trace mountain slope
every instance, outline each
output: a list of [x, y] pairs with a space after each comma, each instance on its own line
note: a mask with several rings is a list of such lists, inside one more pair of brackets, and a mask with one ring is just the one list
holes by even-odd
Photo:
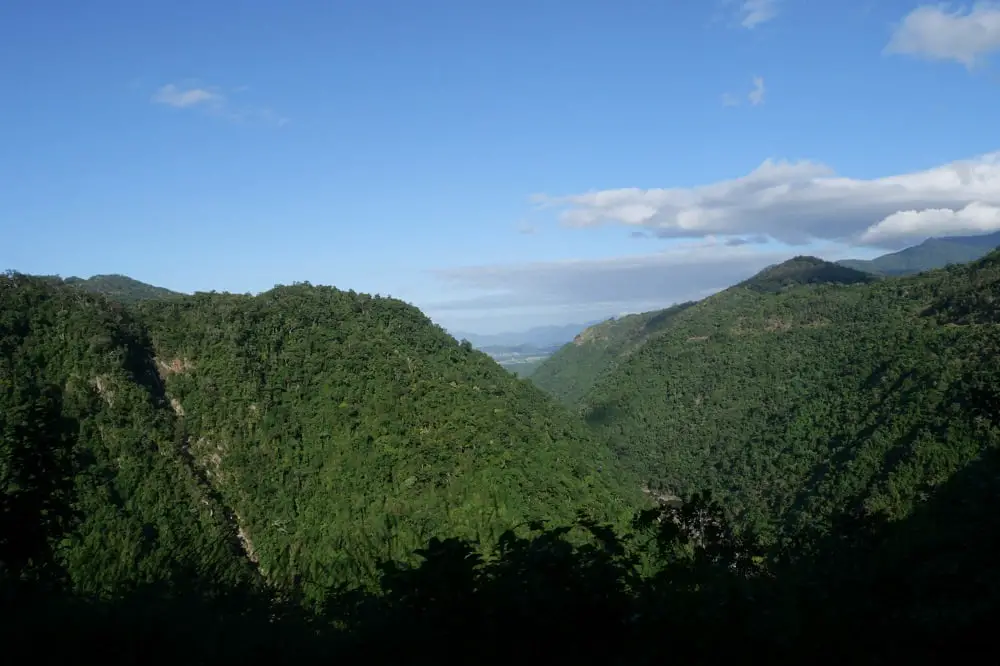
[[581, 423], [531, 385], [514, 378], [485, 355], [458, 343], [413, 307], [394, 300], [305, 285], [278, 288], [256, 297], [216, 294], [142, 303], [138, 311], [149, 325], [168, 393], [182, 412], [192, 452], [235, 513], [267, 579], [280, 584], [300, 583], [316, 594], [338, 582], [375, 580], [374, 563], [385, 558], [407, 559], [432, 536], [461, 536], [491, 541], [500, 531], [531, 518], [570, 520], [580, 508], [607, 518], [630, 510], [637, 498], [638, 484], [623, 477], [606, 447], [594, 440]]
[[[612, 319], [587, 329], [541, 364], [530, 377], [532, 382], [567, 405], [577, 406], [594, 384], [623, 360], [659, 333], [668, 329], [678, 317], [695, 303], [689, 301], [667, 309]], [[877, 277], [810, 256], [799, 256], [785, 262], [769, 267], [734, 287], [762, 293], [777, 293], [798, 285], [817, 284], [853, 284], [873, 282]]]
[[224, 510], [184, 457], [182, 442], [175, 437], [174, 418], [151, 365], [145, 333], [119, 306], [52, 281], [11, 274], [0, 277], [0, 485], [3, 505], [0, 534], [0, 578], [11, 572], [22, 578], [45, 574], [49, 579], [67, 577], [71, 587], [88, 595], [109, 596], [140, 584], [172, 581], [198, 574], [224, 585], [250, 581], [254, 575]]
[[139, 281], [124, 275], [111, 274], [109, 275], [96, 275], [86, 279], [75, 277], [66, 278], [65, 283], [92, 293], [102, 294], [110, 299], [123, 304], [132, 304], [146, 300], [166, 298], [181, 295], [176, 292]]
[[669, 326], [675, 317], [694, 303], [683, 303], [660, 311], [631, 315], [606, 321], [587, 328], [570, 343], [564, 346], [538, 366], [530, 376], [531, 382], [566, 405], [575, 406], [598, 379], [657, 332]]
[[914, 277], [845, 286], [803, 285], [773, 293], [736, 286], [698, 303], [604, 378], [584, 398], [588, 420], [611, 441], [626, 464], [658, 490], [681, 495], [703, 489], [711, 489], [740, 524], [760, 530], [770, 538], [802, 528], [827, 529], [830, 518], [844, 509], [897, 517], [907, 514], [922, 496], [997, 441], [997, 428], [964, 405], [983, 404], [982, 394], [1000, 383], [996, 369], [982, 361], [1000, 350], [994, 303], [1000, 290], [1000, 253], [974, 264]]
[[877, 275], [907, 275], [945, 267], [946, 265], [964, 263], [978, 259], [1000, 246], [1000, 232], [984, 235], [931, 238], [918, 245], [896, 252], [883, 255], [871, 260], [842, 260], [838, 264]]
[[[398, 302], [309, 287], [280, 288], [259, 298], [207, 295], [142, 308], [156, 331], [160, 353], [175, 345], [200, 356], [155, 356], [143, 326], [107, 300], [22, 276], [0, 278], [0, 601], [6, 613], [1, 637], [9, 651], [105, 663], [445, 663], [474, 653], [478, 664], [508, 664], [528, 654], [555, 654], [573, 664], [721, 663], [763, 654], [768, 663], [897, 663], [943, 662], [959, 645], [988, 648], [1000, 593], [997, 563], [1000, 397], [994, 362], [1000, 313], [1000, 253], [975, 266], [873, 285], [792, 287], [773, 293], [738, 287], [690, 308], [622, 365], [660, 345], [679, 329], [702, 326], [703, 357], [724, 348], [725, 334], [739, 338], [730, 350], [781, 365], [783, 356], [812, 361], [796, 376], [788, 362], [758, 384], [738, 356], [726, 356], [716, 382], [735, 378], [750, 399], [769, 392], [796, 410], [789, 433], [777, 418], [765, 423], [765, 447], [758, 431], [741, 441], [757, 467], [739, 468], [739, 450], [723, 451], [709, 481], [718, 490], [779, 496], [807, 464], [815, 464], [798, 508], [800, 531], [766, 549], [732, 531], [715, 507], [699, 499], [677, 510], [643, 513], [627, 529], [582, 523], [592, 540], [572, 543], [562, 526], [522, 537], [508, 534], [485, 561], [474, 542], [430, 540], [415, 567], [384, 564], [377, 594], [336, 592], [305, 613], [278, 573], [303, 578], [306, 588], [364, 540], [350, 537], [336, 504], [354, 491], [351, 475], [363, 478], [355, 503], [379, 497], [388, 466], [343, 464], [347, 456], [311, 434], [338, 433], [317, 399], [354, 386], [375, 411], [344, 395], [369, 435], [383, 413], [388, 427], [409, 428], [414, 404], [429, 418], [449, 414], [447, 388], [481, 396], [498, 370]], [[233, 526], [190, 462], [192, 451], [239, 512], [256, 502], [254, 479], [273, 478], [287, 495], [264, 498], [268, 514], [248, 531], [245, 513]], [[551, 435], [564, 414], [521, 381], [506, 403], [534, 408], [497, 425], [514, 435], [531, 426]], [[488, 399], [454, 403], [452, 423], [493, 431], [489, 415], [504, 409]], [[456, 458], [450, 450], [423, 439], [409, 443], [406, 455], [435, 466]], [[274, 587], [256, 595], [244, 550], [251, 541]], [[736, 439], [759, 422], [754, 408], [737, 420], [717, 411], [700, 422], [730, 424]], [[62, 566], [79, 595], [49, 594], [24, 582], [58, 583]], [[539, 479], [511, 465], [526, 447], [512, 446], [505, 472], [531, 481], [514, 489], [531, 493]], [[845, 423], [862, 430], [809, 449], [823, 426], [843, 434]], [[379, 399], [392, 386], [425, 390], [431, 403], [403, 393]], [[828, 522], [809, 500], [862, 499], [833, 505]], [[191, 430], [211, 426], [230, 439], [207, 442]], [[556, 472], [564, 449], [541, 437], [530, 445], [557, 453]], [[426, 493], [388, 498], [412, 503], [418, 519]], [[795, 332], [826, 327], [837, 334], [813, 340]], [[848, 390], [874, 359], [877, 377]], [[558, 502], [548, 515], [567, 525], [567, 508]], [[681, 462], [716, 452], [695, 445]], [[692, 380], [703, 381], [706, 364], [693, 361]], [[274, 567], [283, 555], [298, 566], [291, 573]], [[781, 415], [780, 405], [760, 402], [755, 410]], [[335, 381], [330, 368], [343, 368], [344, 382]], [[662, 414], [642, 412], [644, 426]]]
[[766, 268], [751, 278], [735, 286], [745, 288], [762, 293], [777, 293], [796, 286], [818, 284], [861, 284], [874, 281], [874, 277], [867, 273], [810, 256], [798, 256], [784, 262]]

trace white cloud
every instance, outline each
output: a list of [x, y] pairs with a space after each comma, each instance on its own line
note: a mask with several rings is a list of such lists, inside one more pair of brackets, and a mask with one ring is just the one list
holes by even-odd
[[950, 12], [947, 5], [927, 5], [919, 7], [906, 16], [895, 28], [888, 44], [885, 48], [886, 53], [911, 55], [940, 60], [952, 60], [971, 67], [981, 62], [985, 56], [1000, 49], [1000, 2], [978, 2], [970, 9], [963, 7]]
[[[562, 224], [575, 228], [620, 223], [662, 237], [703, 237], [713, 235], [765, 235], [789, 244], [803, 244], [817, 239], [894, 248], [958, 229], [989, 231], [1000, 229], [1000, 220], [984, 211], [1000, 205], [1000, 151], [969, 160], [953, 162], [928, 170], [865, 180], [838, 176], [828, 166], [808, 161], [795, 162], [766, 160], [749, 175], [690, 188], [639, 189], [635, 188], [605, 190], [560, 197], [538, 195], [534, 198], [542, 207], [560, 207]], [[903, 223], [892, 216], [906, 212], [920, 215], [920, 223]], [[952, 216], [941, 214], [943, 210], [952, 211]]]
[[762, 249], [749, 245], [733, 245], [721, 239], [710, 238], [680, 243], [663, 252], [590, 260], [576, 260], [440, 269], [431, 272], [433, 276], [453, 286], [487, 292], [470, 298], [422, 304], [422, 308], [433, 314], [461, 311], [467, 315], [477, 312], [501, 316], [503, 311], [516, 312], [521, 315], [559, 312], [570, 319], [607, 316], [625, 309], [632, 311], [648, 311], [680, 301], [700, 298], [749, 277], [766, 266], [790, 257], [792, 253], [787, 250]]
[[740, 7], [740, 13], [742, 17], [741, 24], [744, 28], [751, 29], [776, 17], [778, 12], [778, 0], [745, 0]]
[[760, 104], [764, 101], [765, 91], [764, 81], [762, 77], [756, 76], [753, 79], [753, 88], [748, 95], [748, 100], [752, 105], [756, 106]]
[[[151, 97], [151, 102], [181, 109], [201, 109], [213, 115], [237, 122], [273, 125], [280, 127], [289, 121], [269, 108], [249, 105], [233, 104], [230, 97], [216, 88], [193, 85], [179, 85], [171, 83], [160, 87]], [[242, 86], [231, 91], [235, 94], [247, 91], [248, 87]]]
[[994, 231], [1000, 228], [1000, 207], [975, 202], [957, 210], [945, 208], [901, 211], [888, 216], [883, 220], [870, 228], [862, 235], [861, 240], [866, 243], [877, 244], [884, 239], [891, 239], [903, 236], [929, 236], [947, 234], [951, 235], [976, 234]]
[[174, 84], [167, 84], [158, 89], [152, 97], [152, 102], [179, 108], [186, 108], [200, 105], [205, 106], [217, 106], [225, 103], [225, 97], [218, 93], [204, 88], [181, 88]]

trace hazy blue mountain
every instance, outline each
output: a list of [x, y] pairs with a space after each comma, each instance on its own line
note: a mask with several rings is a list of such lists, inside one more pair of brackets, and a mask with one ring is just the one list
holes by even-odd
[[540, 349], [564, 344], [569, 342], [584, 329], [602, 320], [594, 320], [589, 322], [536, 327], [521, 331], [513, 331], [494, 334], [482, 334], [460, 331], [449, 331], [457, 340], [466, 339], [476, 348], [520, 347], [522, 352], [526, 346]]
[[918, 245], [899, 251], [883, 255], [871, 260], [845, 260], [838, 262], [840, 265], [878, 275], [907, 275], [944, 267], [950, 264], [966, 263], [981, 258], [1000, 245], [1000, 231], [990, 234], [980, 235], [931, 238]]

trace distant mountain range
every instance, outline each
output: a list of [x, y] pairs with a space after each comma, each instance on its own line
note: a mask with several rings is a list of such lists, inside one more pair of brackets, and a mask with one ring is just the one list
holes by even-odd
[[[835, 265], [877, 276], [896, 276], [913, 274], [977, 260], [1000, 246], [1000, 231], [988, 234], [931, 238], [917, 245], [868, 260], [852, 259], [838, 261]], [[583, 331], [606, 320], [600, 319], [585, 322], [534, 327], [523, 331], [510, 331], [493, 334], [481, 334], [463, 331], [448, 331], [454, 338], [467, 340], [475, 347], [497, 358], [548, 356], [557, 348], [570, 342]], [[784, 282], [799, 284], [814, 282], [848, 282], [861, 281], [856, 275], [852, 278], [849, 272], [838, 274], [834, 265], [814, 258], [798, 257], [775, 268], [780, 273], [767, 269], [742, 285], [765, 291], [781, 291]], [[181, 296], [179, 292], [145, 283], [121, 274], [100, 274], [88, 278], [47, 276], [92, 293], [98, 293], [123, 304]]]
[[[416, 308], [401, 301], [301, 283], [252, 296], [221, 293], [178, 295], [113, 275], [83, 281], [0, 274], [0, 595], [6, 652], [39, 650], [51, 660], [163, 663], [446, 663], [451, 654], [477, 654], [482, 665], [515, 663], [522, 654], [558, 654], [572, 666], [668, 663], [803, 663], [944, 663], [960, 646], [986, 652], [1000, 606], [1000, 516], [995, 507], [1000, 485], [1000, 250], [974, 261], [912, 276], [879, 276], [812, 257], [795, 257], [695, 303], [610, 320], [582, 331], [524, 382], [448, 334]], [[86, 289], [137, 302], [127, 308]], [[521, 359], [514, 371], [524, 377], [534, 361]]]
[[466, 339], [475, 347], [480, 349], [491, 348], [512, 348], [508, 351], [526, 351], [526, 347], [538, 349], [561, 345], [569, 342], [584, 329], [603, 320], [593, 320], [588, 322], [536, 327], [522, 331], [491, 334], [482, 334], [460, 331], [449, 331], [457, 340]]
[[1000, 245], [1000, 232], [983, 235], [942, 237], [929, 239], [918, 245], [899, 251], [883, 255], [871, 260], [845, 260], [838, 262], [840, 265], [877, 275], [892, 276], [913, 274], [944, 267], [951, 264], [965, 263], [979, 259]]

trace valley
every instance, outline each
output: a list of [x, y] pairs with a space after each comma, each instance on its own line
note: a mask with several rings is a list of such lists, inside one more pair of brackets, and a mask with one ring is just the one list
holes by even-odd
[[[645, 635], [664, 621], [685, 629], [673, 639], [671, 654], [707, 654], [701, 639], [717, 620], [681, 619], [690, 607], [712, 616], [712, 595], [737, 584], [747, 591], [724, 606], [733, 635], [778, 636], [790, 631], [789, 602], [809, 619], [780, 650], [789, 661], [835, 623], [849, 631], [884, 631], [882, 615], [903, 613], [902, 628], [929, 632], [926, 601], [875, 591], [891, 577], [916, 576], [935, 587], [959, 560], [986, 576], [994, 569], [964, 542], [968, 530], [994, 530], [994, 518], [967, 511], [968, 493], [993, 492], [989, 476], [1000, 446], [996, 367], [982, 361], [1000, 352], [996, 304], [1000, 289], [1000, 251], [972, 263], [907, 277], [882, 278], [810, 257], [796, 257], [701, 301], [596, 324], [546, 359], [527, 383], [505, 371], [534, 349], [491, 347], [494, 357], [461, 344], [411, 306], [389, 299], [306, 285], [282, 286], [256, 296], [205, 293], [132, 299], [82, 293], [75, 282], [10, 274], [0, 280], [2, 407], [5, 535], [30, 524], [32, 532], [0, 542], [5, 584], [15, 598], [49, 599], [39, 612], [99, 599], [121, 623], [138, 607], [165, 614], [184, 596], [184, 613], [211, 628], [207, 598], [244, 609], [247, 628], [272, 645], [282, 631], [299, 632], [298, 607], [331, 627], [301, 644], [319, 653], [374, 649], [375, 628], [391, 622], [395, 639], [377, 648], [386, 660], [407, 641], [428, 641], [462, 617], [462, 642], [515, 622], [520, 632], [534, 623], [557, 642], [577, 631], [551, 618], [602, 625], [607, 640], [618, 614], [648, 607], [648, 620], [628, 627], [635, 649], [613, 648], [616, 659], [660, 654]], [[587, 661], [615, 643], [596, 638], [576, 660]], [[288, 617], [265, 631], [252, 614], [280, 612]], [[819, 583], [831, 596], [814, 608], [806, 591]], [[901, 554], [927, 551], [929, 571]], [[582, 602], [599, 587], [618, 601]], [[541, 616], [512, 608], [537, 603]], [[872, 610], [858, 613], [859, 596], [868, 598]], [[685, 596], [691, 575], [702, 592]], [[963, 628], [983, 617], [971, 607]], [[66, 626], [87, 633], [92, 619]], [[944, 519], [949, 531], [925, 527]], [[768, 623], [752, 620], [767, 608]]]
[[488, 355], [504, 368], [522, 377], [528, 376], [548, 358], [562, 347], [562, 343], [545, 347], [536, 347], [528, 345], [503, 346], [495, 345], [480, 347], [479, 349]]
[[0, 296], [0, 645], [10, 661], [109, 666], [744, 666], [950, 666], [994, 655], [1000, 593], [1000, 159], [992, 109], [1000, 108], [1000, 0], [825, 3], [764, 0], [606, 2], [245, 2], [0, 2], [0, 91]]

